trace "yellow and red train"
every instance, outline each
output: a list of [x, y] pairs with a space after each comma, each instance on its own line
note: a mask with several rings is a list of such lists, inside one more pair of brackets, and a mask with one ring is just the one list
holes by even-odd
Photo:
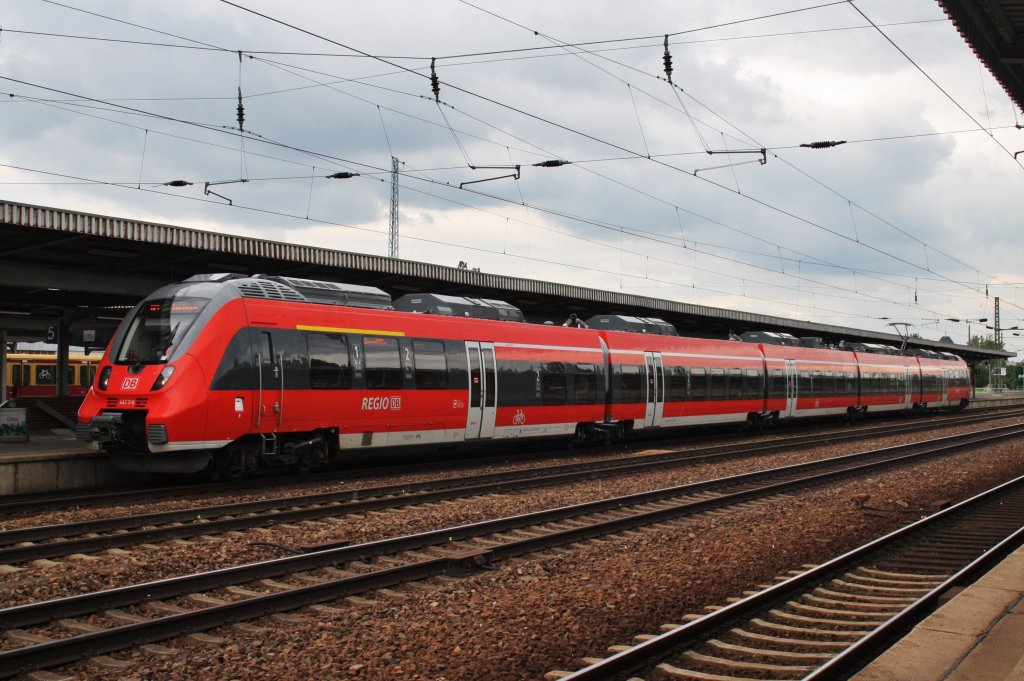
[[[16, 352], [6, 354], [6, 378], [8, 398], [54, 396], [57, 391], [57, 363], [55, 354], [47, 352]], [[100, 360], [100, 355], [85, 355], [73, 354], [69, 356], [67, 371], [68, 395], [85, 395], [95, 378], [97, 366]]]

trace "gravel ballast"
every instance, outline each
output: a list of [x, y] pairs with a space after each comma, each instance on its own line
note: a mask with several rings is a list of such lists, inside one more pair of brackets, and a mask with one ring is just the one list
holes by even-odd
[[[580, 657], [604, 655], [609, 645], [628, 643], [638, 633], [656, 633], [659, 626], [771, 580], [786, 570], [821, 562], [934, 510], [1024, 472], [1024, 445], [1013, 443], [874, 474], [755, 503], [506, 562], [459, 580], [442, 580], [296, 611], [289, 616], [250, 621], [264, 630], [224, 627], [207, 633], [224, 641], [202, 642], [184, 636], [161, 643], [178, 653], [163, 655], [135, 650], [111, 655], [132, 662], [128, 668], [108, 669], [86, 661], [55, 672], [82, 679], [413, 679], [454, 681], [488, 679], [540, 679], [550, 669], [577, 669]], [[3, 574], [5, 606], [280, 556], [272, 544], [297, 545], [344, 539], [359, 542], [639, 491], [866, 449], [862, 444], [824, 447], [761, 459], [682, 467], [646, 474], [343, 518], [344, 522], [305, 523], [62, 560]], [[922, 436], [886, 440], [886, 445]]]

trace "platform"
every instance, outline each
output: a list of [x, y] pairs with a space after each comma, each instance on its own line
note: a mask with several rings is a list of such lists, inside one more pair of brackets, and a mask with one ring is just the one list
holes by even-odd
[[910, 633], [852, 678], [853, 681], [1024, 681], [1024, 547], [1020, 547], [983, 577], [960, 592], [914, 628]]
[[75, 438], [73, 431], [65, 428], [45, 431], [33, 431], [27, 442], [0, 443], [0, 495], [39, 493], [70, 489], [84, 489], [112, 485], [138, 479], [112, 469], [106, 457]]

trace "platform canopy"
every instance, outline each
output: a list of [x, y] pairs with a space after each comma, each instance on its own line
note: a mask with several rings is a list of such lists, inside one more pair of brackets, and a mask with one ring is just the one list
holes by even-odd
[[1024, 0], [937, 0], [967, 43], [1000, 84], [1019, 109], [1024, 110]]
[[[426, 263], [258, 239], [32, 205], [0, 202], [0, 288], [0, 328], [9, 340], [43, 340], [58, 327], [75, 339], [90, 328], [99, 330], [90, 336], [100, 345], [132, 305], [161, 286], [198, 274], [218, 272], [256, 273], [379, 287], [396, 298], [409, 293], [430, 293], [505, 301], [522, 310], [528, 321], [562, 323], [573, 313], [581, 319], [610, 314], [666, 320], [682, 335], [723, 339], [749, 331], [782, 331], [800, 337], [821, 337], [826, 343], [859, 342], [901, 345], [901, 336], [591, 288], [473, 271]], [[1009, 358], [1015, 354], [929, 340], [912, 340], [912, 346], [958, 354], [969, 361]]]

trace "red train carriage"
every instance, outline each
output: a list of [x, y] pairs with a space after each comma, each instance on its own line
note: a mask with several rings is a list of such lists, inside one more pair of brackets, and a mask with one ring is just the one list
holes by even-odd
[[888, 355], [788, 345], [683, 338], [661, 320], [608, 316], [592, 319], [593, 329], [526, 324], [517, 309], [498, 301], [422, 295], [394, 302], [378, 289], [288, 278], [203, 275], [161, 289], [138, 305], [114, 336], [79, 414], [78, 438], [97, 444], [123, 469], [186, 472], [212, 468], [233, 477], [262, 464], [305, 467], [354, 451], [382, 447], [454, 444], [504, 438], [613, 436], [646, 429], [734, 422], [758, 424], [775, 419], [966, 404], [966, 366], [959, 358]]
[[608, 346], [611, 383], [611, 403], [607, 421], [624, 426], [624, 430], [740, 422], [761, 415], [765, 410], [764, 359], [758, 345], [726, 341], [606, 331], [600, 333]]
[[969, 373], [965, 365], [953, 364], [948, 358], [940, 359], [928, 357], [918, 357], [920, 376], [920, 389], [914, 394], [914, 403], [917, 408], [939, 408], [956, 406], [969, 400], [971, 395]]
[[769, 419], [839, 415], [851, 415], [862, 411], [862, 404], [859, 399], [858, 366], [857, 356], [852, 352], [820, 348], [807, 348], [799, 346], [766, 344], [759, 345], [765, 357], [768, 386], [766, 409]]
[[864, 411], [890, 411], [911, 409], [915, 403], [915, 394], [919, 394], [914, 385], [920, 383], [919, 370], [916, 357], [856, 352], [860, 373], [861, 406]]

